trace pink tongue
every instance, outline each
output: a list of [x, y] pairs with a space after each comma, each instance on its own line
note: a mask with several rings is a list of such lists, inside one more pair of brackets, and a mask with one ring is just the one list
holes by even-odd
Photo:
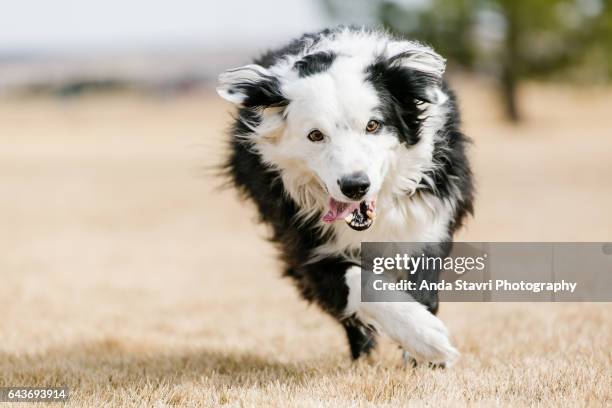
[[344, 219], [348, 214], [352, 213], [355, 209], [359, 207], [359, 203], [352, 202], [350, 203], [339, 202], [332, 198], [330, 198], [329, 203], [329, 209], [327, 213], [322, 217], [322, 221], [330, 223], [338, 219]]

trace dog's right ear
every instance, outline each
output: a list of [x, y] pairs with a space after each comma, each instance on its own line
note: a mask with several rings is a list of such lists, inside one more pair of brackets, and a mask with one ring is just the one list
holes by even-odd
[[419, 43], [410, 41], [394, 41], [387, 44], [386, 57], [382, 66], [385, 67], [387, 80], [390, 84], [390, 92], [400, 100], [404, 100], [401, 94], [403, 90], [409, 97], [428, 103], [438, 103], [439, 95], [437, 91], [441, 88], [443, 74], [445, 70], [445, 59], [430, 48]]
[[252, 108], [262, 108], [284, 106], [288, 103], [282, 93], [279, 80], [269, 70], [259, 65], [251, 64], [245, 66], [229, 70], [219, 75], [218, 80], [217, 93], [223, 98], [241, 107]]

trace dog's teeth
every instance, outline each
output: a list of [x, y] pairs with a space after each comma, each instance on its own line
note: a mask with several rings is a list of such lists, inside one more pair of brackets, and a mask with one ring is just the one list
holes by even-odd
[[352, 213], [350, 214], [345, 217], [345, 221], [348, 223], [351, 223], [353, 219], [353, 215]]
[[370, 210], [369, 210], [367, 211], [366, 212], [367, 216], [372, 220], [374, 220], [376, 216], [376, 213], [374, 211]]

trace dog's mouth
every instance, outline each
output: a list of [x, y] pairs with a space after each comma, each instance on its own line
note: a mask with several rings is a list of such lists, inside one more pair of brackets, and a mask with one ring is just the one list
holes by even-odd
[[330, 197], [329, 204], [329, 210], [322, 218], [323, 221], [327, 223], [331, 223], [337, 220], [342, 219], [346, 222], [348, 226], [357, 231], [362, 231], [368, 229], [373, 223], [376, 215], [375, 210], [375, 200], [364, 200], [360, 202], [351, 202], [347, 203], [338, 201]]

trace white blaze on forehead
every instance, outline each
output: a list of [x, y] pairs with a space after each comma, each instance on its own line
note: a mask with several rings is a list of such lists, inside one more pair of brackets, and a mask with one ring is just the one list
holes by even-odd
[[283, 84], [283, 92], [290, 101], [289, 115], [290, 119], [289, 125], [296, 131], [305, 131], [309, 128], [317, 128], [331, 135], [338, 128], [360, 129], [371, 119], [379, 103], [379, 99], [376, 90], [366, 79], [365, 66], [353, 57], [339, 56], [327, 71], [302, 78], [293, 78]]

